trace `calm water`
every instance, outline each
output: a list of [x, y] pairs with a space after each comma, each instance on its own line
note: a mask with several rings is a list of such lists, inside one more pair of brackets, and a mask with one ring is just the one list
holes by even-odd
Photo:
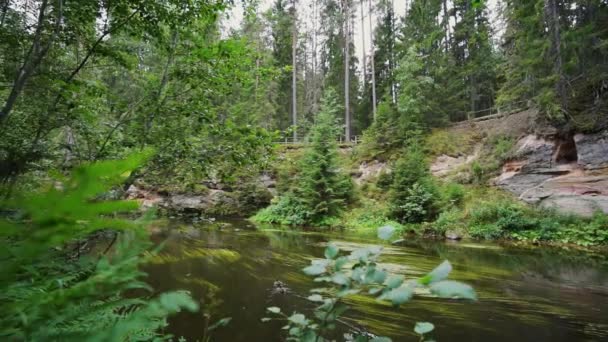
[[[386, 245], [381, 262], [390, 271], [414, 278], [429, 271], [446, 258], [455, 266], [451, 278], [469, 283], [475, 288], [480, 299], [475, 303], [419, 296], [398, 308], [363, 298], [352, 298], [352, 309], [345, 314], [348, 324], [378, 335], [391, 337], [395, 341], [417, 341], [412, 329], [416, 321], [429, 321], [435, 324], [434, 339], [443, 341], [608, 341], [608, 256], [540, 249], [530, 250], [464, 242], [450, 243], [409, 241], [397, 246]], [[233, 317], [229, 325], [214, 332], [211, 339], [215, 341], [283, 341], [279, 322], [263, 323], [259, 319], [266, 316], [265, 307], [278, 305], [285, 312], [310, 310], [311, 304], [303, 299], [316, 284], [300, 271], [313, 258], [322, 257], [324, 247], [330, 240], [346, 252], [367, 244], [380, 244], [373, 236], [315, 233], [254, 226], [247, 222], [237, 220], [222, 228], [173, 222], [154, 236], [155, 241], [165, 243], [163, 250], [146, 268], [150, 284], [159, 291], [188, 289], [214, 321], [225, 316]], [[206, 328], [203, 313], [183, 313], [171, 319], [168, 331], [177, 336], [183, 336], [192, 341], [202, 340]], [[292, 290], [288, 294], [273, 293], [272, 288], [275, 279], [284, 282]]]

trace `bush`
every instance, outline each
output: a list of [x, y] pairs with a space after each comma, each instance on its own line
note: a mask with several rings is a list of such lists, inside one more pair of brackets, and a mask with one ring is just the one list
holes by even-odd
[[279, 199], [268, 207], [261, 210], [253, 217], [253, 220], [258, 222], [287, 225], [303, 225], [309, 222], [311, 214], [312, 214], [308, 207], [294, 195], [291, 193], [286, 194], [286, 195], [279, 197]]
[[470, 214], [471, 236], [479, 238], [490, 239], [494, 238], [507, 237], [509, 233], [519, 232], [535, 228], [539, 226], [539, 221], [535, 217], [534, 213], [523, 205], [505, 200], [493, 202], [482, 202], [476, 207], [472, 209]]
[[452, 231], [463, 232], [466, 230], [464, 214], [463, 210], [454, 209], [450, 209], [452, 210], [445, 211], [440, 214], [435, 222], [431, 225], [433, 233], [444, 236], [447, 231]]
[[574, 243], [585, 246], [599, 245], [608, 243], [608, 216], [601, 212], [597, 212], [592, 219], [582, 224], [576, 224], [570, 225], [563, 229], [556, 232], [556, 237], [558, 241], [565, 243]]
[[392, 184], [393, 180], [393, 173], [384, 171], [382, 172], [381, 172], [377, 179], [376, 184], [380, 189], [387, 191], [389, 190]]
[[454, 183], [449, 183], [440, 188], [443, 207], [447, 208], [456, 207], [460, 207], [464, 202], [465, 196], [466, 194], [465, 189], [462, 185]]
[[391, 208], [392, 215], [401, 223], [420, 223], [433, 216], [435, 199], [436, 197], [435, 193], [431, 188], [429, 183], [415, 183], [405, 191], [408, 192], [398, 200], [393, 202]]

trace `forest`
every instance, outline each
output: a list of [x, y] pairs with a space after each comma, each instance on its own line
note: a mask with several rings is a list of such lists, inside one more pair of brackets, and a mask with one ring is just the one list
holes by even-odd
[[133, 341], [137, 340], [214, 341], [371, 341], [498, 340], [555, 341], [604, 340], [608, 334], [608, 263], [608, 0], [0, 0], [0, 334], [0, 339], [10, 341]]

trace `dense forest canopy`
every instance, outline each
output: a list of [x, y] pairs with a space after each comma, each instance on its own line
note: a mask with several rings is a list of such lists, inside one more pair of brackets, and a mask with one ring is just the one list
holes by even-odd
[[[251, 152], [280, 137], [304, 138], [319, 109], [324, 89], [335, 89], [343, 106], [343, 113], [338, 114], [349, 140], [371, 126], [381, 104], [392, 118], [419, 123], [424, 130], [503, 109], [538, 107], [547, 121], [569, 130], [598, 130], [606, 125], [607, 1], [484, 1], [412, 0], [398, 6], [387, 0], [353, 2], [348, 0], [244, 2], [237, 7], [222, 1], [1, 1], [0, 42], [2, 108], [0, 112], [2, 136], [0, 162], [4, 182], [27, 170], [66, 167], [78, 162], [117, 157], [146, 146], [156, 147], [159, 163], [174, 171], [173, 166], [196, 158], [197, 168], [222, 153], [247, 163], [260, 154]], [[242, 20], [222, 19], [229, 9], [242, 12]], [[236, 137], [249, 139], [250, 144], [232, 144]]]

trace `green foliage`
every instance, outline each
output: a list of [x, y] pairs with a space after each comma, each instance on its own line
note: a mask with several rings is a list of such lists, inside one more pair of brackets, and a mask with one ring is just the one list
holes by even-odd
[[470, 213], [470, 235], [477, 238], [493, 239], [507, 236], [508, 233], [526, 230], [535, 227], [537, 221], [530, 215], [531, 211], [522, 205], [507, 201], [495, 201], [491, 202], [482, 202], [477, 207], [472, 209]]
[[402, 138], [403, 132], [400, 132], [397, 124], [398, 116], [397, 111], [389, 101], [382, 101], [377, 108], [377, 115], [376, 119], [368, 129], [364, 131], [362, 141], [356, 148], [355, 152], [362, 160], [381, 159], [386, 159], [388, 154], [402, 146]]
[[439, 191], [441, 196], [442, 207], [446, 208], [455, 207], [461, 207], [464, 202], [466, 194], [466, 190], [462, 185], [455, 183], [448, 183], [440, 187]]
[[452, 209], [441, 212], [437, 218], [432, 224], [432, 232], [442, 237], [447, 231], [466, 232], [466, 223], [465, 216], [463, 211], [459, 209]]
[[505, 32], [506, 63], [502, 66], [505, 82], [498, 94], [497, 100], [500, 104], [507, 105], [515, 101], [530, 101], [540, 108], [542, 118], [559, 126], [585, 130], [597, 130], [606, 127], [606, 93], [597, 91], [603, 87], [608, 71], [606, 64], [602, 62], [608, 54], [608, 46], [597, 42], [604, 41], [608, 36], [608, 32], [601, 23], [608, 18], [608, 7], [601, 1], [594, 0], [584, 4], [577, 1], [550, 2], [538, 0], [530, 1], [516, 0], [507, 3], [504, 12], [507, 26]]
[[376, 200], [372, 200], [365, 198], [360, 198], [356, 207], [344, 213], [341, 218], [340, 226], [349, 229], [360, 231], [371, 231], [376, 229], [377, 227], [390, 225], [401, 231], [404, 227], [398, 222], [390, 218], [389, 215], [388, 206], [385, 199]]
[[389, 195], [390, 207], [390, 216], [398, 221], [402, 223], [419, 223], [425, 220], [433, 218], [436, 213], [435, 205], [438, 199], [438, 193], [429, 173], [422, 151], [416, 145], [412, 145], [408, 149], [397, 162], [395, 167], [393, 181]]
[[272, 206], [260, 212], [255, 219], [261, 222], [271, 222], [295, 225], [303, 225], [307, 224], [326, 225], [339, 215], [343, 207], [351, 199], [353, 186], [350, 177], [339, 169], [337, 163], [337, 146], [335, 138], [337, 134], [337, 128], [335, 124], [335, 113], [340, 110], [334, 92], [330, 90], [325, 94], [321, 110], [317, 116], [308, 138], [310, 145], [306, 150], [299, 164], [298, 177], [298, 182]]
[[[142, 294], [150, 288], [141, 280], [145, 274], [139, 269], [143, 259], [139, 256], [148, 246], [143, 220], [125, 220], [118, 217], [138, 207], [133, 201], [101, 201], [102, 195], [114, 186], [120, 185], [130, 173], [148, 157], [144, 153], [121, 161], [100, 162], [75, 169], [69, 178], [60, 178], [46, 190], [16, 196], [3, 203], [3, 207], [14, 214], [0, 221], [2, 235], [0, 242], [2, 249], [0, 284], [2, 295], [0, 308], [4, 314], [0, 320], [0, 335], [11, 340], [90, 340], [94, 341], [155, 339], [165, 337], [160, 329], [166, 326], [166, 316], [183, 310], [194, 311], [199, 307], [185, 292], [166, 293], [153, 300]], [[105, 252], [80, 255], [83, 241], [100, 245]], [[90, 234], [111, 228], [113, 237], [106, 247], [102, 238], [97, 240]], [[133, 296], [134, 289], [143, 295]]]
[[279, 197], [278, 200], [271, 204], [270, 206], [259, 211], [253, 218], [256, 222], [260, 222], [287, 225], [305, 225], [311, 215], [310, 209], [298, 198], [293, 193], [288, 193]]
[[[296, 312], [288, 316], [277, 307], [268, 307], [267, 311], [277, 317], [273, 319], [285, 321], [284, 329], [288, 334], [288, 341], [324, 341], [329, 340], [328, 336], [340, 322], [340, 318], [350, 308], [344, 303], [347, 297], [355, 295], [364, 295], [373, 297], [380, 301], [389, 302], [397, 307], [411, 300], [415, 295], [417, 289], [427, 289], [439, 298], [455, 298], [477, 300], [476, 293], [469, 285], [454, 281], [446, 280], [452, 269], [451, 263], [445, 261], [422, 278], [405, 280], [404, 276], [391, 274], [377, 263], [382, 251], [382, 246], [372, 246], [355, 250], [346, 256], [341, 256], [339, 248], [330, 243], [325, 250], [325, 259], [312, 260], [311, 265], [303, 269], [304, 274], [314, 277], [314, 282], [323, 283], [325, 287], [314, 289], [307, 299], [316, 305], [312, 317]], [[424, 335], [434, 330], [431, 323], [417, 323], [414, 329], [417, 334]], [[378, 237], [388, 241], [396, 230], [392, 227], [386, 226], [378, 229]], [[391, 341], [385, 337], [370, 338], [364, 335], [352, 336], [347, 340], [366, 341]], [[269, 321], [273, 318], [263, 318], [262, 321]]]

